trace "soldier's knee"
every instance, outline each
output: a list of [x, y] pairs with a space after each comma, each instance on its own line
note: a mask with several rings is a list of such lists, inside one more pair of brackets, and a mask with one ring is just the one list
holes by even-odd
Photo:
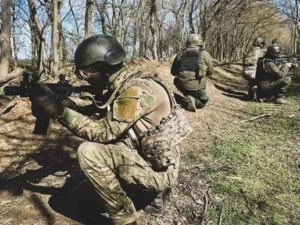
[[292, 80], [291, 81], [291, 77], [285, 77], [284, 82], [288, 87], [290, 85]]
[[201, 109], [205, 107], [207, 105], [208, 99], [208, 98], [204, 99], [196, 99], [195, 104], [197, 109]]
[[[97, 158], [98, 162], [103, 157], [99, 157], [100, 155], [99, 153], [100, 151], [102, 156], [105, 152], [105, 145], [100, 144], [92, 142], [83, 142], [79, 147], [77, 151], [78, 160], [81, 167], [87, 163], [85, 162], [91, 162], [95, 160]], [[94, 156], [98, 155], [97, 156], [97, 157]]]

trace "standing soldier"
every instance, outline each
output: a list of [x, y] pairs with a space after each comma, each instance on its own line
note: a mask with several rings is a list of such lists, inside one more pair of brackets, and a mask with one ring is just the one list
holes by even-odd
[[257, 62], [259, 58], [264, 57], [266, 51], [264, 48], [266, 44], [265, 39], [259, 37], [254, 40], [250, 50], [247, 53], [244, 59], [244, 68], [242, 72], [242, 77], [248, 81], [248, 96], [250, 100], [256, 100], [256, 94], [257, 86], [255, 82], [255, 78], [257, 66]]
[[273, 99], [275, 103], [284, 104], [288, 102], [288, 101], [284, 99], [284, 94], [287, 90], [291, 83], [291, 78], [286, 76], [292, 65], [291, 63], [286, 63], [279, 67], [275, 64], [275, 59], [280, 57], [281, 49], [279, 45], [272, 45], [268, 47], [265, 57], [259, 59], [258, 61], [256, 75], [256, 81], [258, 88], [257, 90], [259, 98], [264, 98]]
[[107, 35], [96, 35], [84, 40], [76, 49], [75, 58], [76, 73], [78, 77], [87, 81], [93, 86], [98, 86], [100, 93], [102, 88], [106, 89], [110, 96], [105, 104], [100, 106], [95, 103], [100, 109], [107, 105], [107, 113], [101, 118], [90, 117], [64, 106], [54, 98], [46, 87], [40, 86], [48, 95], [32, 98], [32, 103], [53, 119], [57, 120], [74, 134], [87, 140], [79, 146], [78, 151], [79, 164], [84, 173], [95, 189], [101, 202], [114, 225], [132, 225], [137, 224], [137, 215], [135, 207], [124, 187], [134, 188], [136, 194], [139, 190], [145, 196], [155, 193], [156, 199], [144, 209], [148, 212], [158, 213], [165, 209], [166, 203], [166, 195], [175, 184], [178, 175], [180, 156], [179, 143], [192, 131], [183, 111], [176, 103], [172, 92], [164, 82], [150, 73], [146, 73], [123, 65], [125, 53], [121, 45], [114, 37]]
[[174, 84], [181, 93], [186, 97], [187, 107], [185, 108], [189, 111], [195, 112], [197, 108], [204, 108], [209, 100], [206, 91], [206, 84], [207, 76], [213, 75], [213, 64], [212, 59], [209, 53], [204, 50], [204, 43], [201, 36], [198, 34], [192, 34], [188, 37], [187, 44], [187, 48], [177, 55], [173, 62], [171, 69], [171, 73], [174, 77], [175, 75]]

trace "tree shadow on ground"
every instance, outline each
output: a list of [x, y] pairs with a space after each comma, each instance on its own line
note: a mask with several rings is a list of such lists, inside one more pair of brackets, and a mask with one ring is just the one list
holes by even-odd
[[226, 87], [223, 86], [216, 83], [214, 83], [214, 85], [215, 87], [223, 92], [222, 94], [226, 96], [239, 99], [243, 101], [249, 101], [248, 95], [244, 92], [238, 90], [234, 90], [230, 88]]
[[[41, 148], [33, 153], [29, 153], [14, 169], [10, 168], [0, 174], [0, 189], [9, 191], [12, 196], [17, 196], [22, 197], [24, 190], [27, 190], [33, 193], [30, 198], [31, 202], [37, 210], [42, 213], [43, 217], [51, 223], [51, 214], [45, 206], [45, 203], [35, 194], [51, 195], [48, 203], [52, 210], [75, 221], [85, 224], [91, 225], [98, 224], [107, 225], [111, 224], [110, 220], [105, 216], [101, 215], [106, 212], [98, 201], [99, 197], [86, 179], [85, 175], [80, 170], [77, 159], [70, 156], [70, 152], [62, 150], [62, 145], [71, 144], [71, 136], [61, 135], [64, 137], [50, 149], [49, 145], [53, 144], [51, 139], [45, 142]], [[150, 193], [140, 192], [127, 185], [123, 184], [123, 188], [133, 200], [137, 210], [144, 208], [147, 205], [156, 197], [157, 193]], [[28, 164], [33, 163], [38, 165], [39, 169], [27, 169]], [[85, 185], [79, 185], [84, 181]], [[54, 185], [59, 183], [62, 185]]]
[[285, 95], [290, 96], [300, 96], [300, 69], [297, 70], [292, 72], [294, 73], [290, 74], [291, 78], [292, 78], [292, 82], [289, 88], [288, 89], [287, 94]]

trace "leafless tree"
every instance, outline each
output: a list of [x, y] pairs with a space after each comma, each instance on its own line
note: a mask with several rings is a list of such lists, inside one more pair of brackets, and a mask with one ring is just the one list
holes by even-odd
[[2, 0], [2, 12], [1, 16], [2, 21], [1, 36], [0, 42], [1, 46], [0, 67], [0, 75], [1, 79], [6, 77], [9, 71], [10, 67], [11, 55], [11, 6], [11, 1], [9, 0]]
[[93, 0], [86, 0], [86, 5], [85, 22], [85, 38], [87, 38], [91, 36], [92, 34], [92, 21], [93, 5]]

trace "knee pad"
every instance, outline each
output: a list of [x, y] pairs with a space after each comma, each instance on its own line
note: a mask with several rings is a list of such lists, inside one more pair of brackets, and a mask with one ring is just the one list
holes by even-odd
[[290, 85], [291, 83], [291, 78], [289, 77], [285, 77], [284, 82], [286, 85]]

